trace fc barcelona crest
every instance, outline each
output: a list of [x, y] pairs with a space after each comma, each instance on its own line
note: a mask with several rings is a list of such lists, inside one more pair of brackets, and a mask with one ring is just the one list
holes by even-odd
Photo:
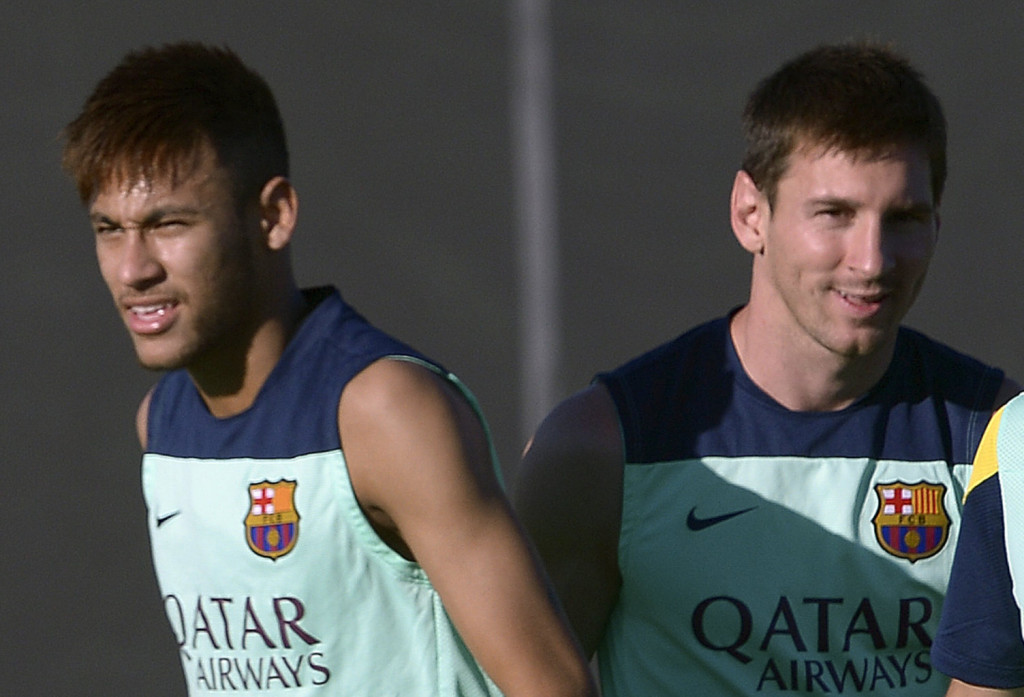
[[922, 482], [910, 485], [898, 481], [874, 486], [878, 496], [878, 508], [873, 520], [877, 539], [882, 548], [891, 555], [914, 562], [934, 556], [943, 548], [948, 538], [950, 522], [944, 503], [945, 485]]
[[275, 482], [264, 481], [249, 485], [249, 511], [244, 521], [248, 545], [253, 552], [260, 556], [274, 560], [290, 552], [295, 546], [298, 535], [299, 516], [294, 504], [294, 494], [297, 482], [293, 480], [282, 480]]

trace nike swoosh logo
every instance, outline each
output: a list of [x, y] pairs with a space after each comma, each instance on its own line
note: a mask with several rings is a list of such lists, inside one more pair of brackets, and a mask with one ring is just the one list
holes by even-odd
[[161, 516], [157, 517], [156, 522], [156, 526], [159, 528], [165, 523], [177, 516], [181, 514], [180, 510]]
[[754, 506], [748, 508], [706, 518], [701, 518], [696, 515], [696, 507], [692, 508], [688, 514], [686, 523], [688, 528], [693, 531], [700, 531], [721, 523], [733, 518], [754, 510], [758, 507]]

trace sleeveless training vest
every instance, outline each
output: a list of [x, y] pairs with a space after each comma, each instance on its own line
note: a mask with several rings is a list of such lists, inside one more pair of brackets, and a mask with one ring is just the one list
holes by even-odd
[[441, 696], [485, 697], [500, 694], [464, 646], [422, 568], [396, 554], [376, 535], [360, 509], [350, 484], [337, 426], [339, 396], [349, 380], [373, 361], [386, 357], [417, 361], [460, 386], [457, 380], [408, 347], [378, 331], [344, 303], [336, 291], [324, 289], [325, 296], [305, 320], [249, 410], [224, 420], [212, 417], [185, 372], [166, 374], [154, 391], [149, 414], [147, 451], [143, 458], [143, 482], [155, 565], [167, 615], [178, 643], [190, 694], [331, 695], [378, 697]]
[[943, 695], [947, 681], [930, 666], [928, 654], [950, 568], [967, 473], [1003, 374], [910, 330], [901, 328], [891, 367], [877, 386], [856, 403], [838, 412], [792, 412], [758, 389], [741, 368], [724, 318], [702, 326], [598, 379], [608, 387], [619, 412], [625, 451], [623, 506], [618, 559], [624, 582], [598, 656], [605, 697], [693, 694], [705, 696], [807, 693]]

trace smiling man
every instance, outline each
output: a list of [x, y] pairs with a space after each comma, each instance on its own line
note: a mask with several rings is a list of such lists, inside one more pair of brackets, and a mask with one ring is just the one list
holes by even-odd
[[64, 165], [74, 178], [92, 223], [100, 269], [144, 367], [168, 372], [146, 396], [138, 412], [138, 434], [144, 449], [142, 474], [155, 567], [191, 694], [390, 695], [464, 696], [594, 694], [589, 671], [499, 484], [486, 427], [474, 399], [456, 378], [423, 355], [372, 327], [331, 288], [298, 289], [289, 254], [299, 201], [290, 182], [283, 127], [271, 91], [229, 50], [185, 43], [131, 53], [101, 81], [65, 134]]
[[960, 519], [960, 502], [973, 454], [993, 409], [1019, 390], [998, 371], [900, 325], [921, 289], [938, 238], [939, 208], [946, 172], [944, 118], [938, 101], [905, 59], [883, 46], [852, 44], [822, 47], [801, 55], [764, 80], [751, 95], [743, 118], [748, 150], [731, 192], [731, 223], [736, 239], [753, 258], [749, 302], [607, 373], [553, 410], [528, 446], [514, 488], [514, 503], [536, 542], [587, 653], [597, 652], [604, 696], [693, 694], [703, 696], [802, 693], [944, 694], [947, 682], [928, 661]]

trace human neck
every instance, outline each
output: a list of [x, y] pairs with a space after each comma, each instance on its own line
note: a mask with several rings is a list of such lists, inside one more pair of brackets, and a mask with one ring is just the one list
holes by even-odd
[[222, 347], [217, 356], [211, 356], [189, 368], [188, 372], [211, 413], [218, 418], [226, 418], [245, 411], [253, 404], [264, 384], [278, 362], [305, 315], [307, 310], [305, 301], [297, 287], [282, 296], [281, 301], [273, 306], [261, 322], [250, 332], [233, 345]]
[[838, 411], [850, 405], [869, 391], [880, 381], [888, 368], [894, 351], [894, 343], [864, 356], [850, 357], [836, 354], [809, 340], [795, 341], [767, 323], [761, 323], [748, 305], [737, 312], [730, 321], [730, 336], [744, 371], [757, 386], [781, 405], [793, 411]]

